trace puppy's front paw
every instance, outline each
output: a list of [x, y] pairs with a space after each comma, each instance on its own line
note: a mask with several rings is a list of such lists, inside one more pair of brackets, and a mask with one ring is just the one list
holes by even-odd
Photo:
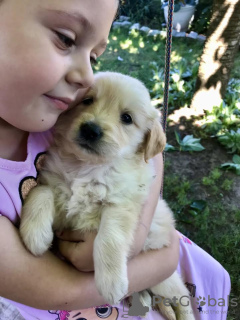
[[53, 240], [53, 235], [52, 226], [47, 224], [43, 226], [33, 224], [31, 221], [27, 221], [25, 220], [21, 225], [20, 229], [20, 233], [23, 241], [28, 250], [34, 255], [37, 256], [41, 255], [46, 252], [49, 248]]
[[115, 304], [119, 302], [126, 295], [128, 291], [128, 287], [127, 268], [121, 272], [120, 268], [115, 272], [110, 272], [112, 271], [106, 269], [103, 271], [97, 268], [95, 268], [95, 280], [97, 288], [99, 292], [106, 300], [109, 304]]

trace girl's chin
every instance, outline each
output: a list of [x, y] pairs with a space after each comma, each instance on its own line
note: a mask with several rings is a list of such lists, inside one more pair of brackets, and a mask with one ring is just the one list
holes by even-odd
[[42, 132], [47, 131], [52, 128], [55, 124], [57, 120], [57, 117], [54, 118], [56, 119], [51, 119], [43, 118], [39, 120], [41, 121], [35, 121], [35, 123], [31, 122], [31, 124], [30, 122], [28, 127], [28, 125], [21, 128], [22, 130], [30, 132]]

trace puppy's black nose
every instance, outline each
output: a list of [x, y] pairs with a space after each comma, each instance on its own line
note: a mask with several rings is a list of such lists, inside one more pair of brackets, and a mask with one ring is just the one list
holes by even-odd
[[91, 142], [95, 142], [99, 140], [103, 135], [102, 128], [93, 122], [88, 122], [83, 124], [82, 124], [80, 128], [80, 137], [86, 140], [87, 141]]

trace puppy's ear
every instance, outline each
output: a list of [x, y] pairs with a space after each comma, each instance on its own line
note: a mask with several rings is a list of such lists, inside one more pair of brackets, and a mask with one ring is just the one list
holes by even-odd
[[144, 158], [146, 162], [153, 157], [164, 150], [166, 143], [166, 137], [161, 124], [160, 123], [158, 119], [154, 119], [152, 127], [151, 130], [146, 134], [144, 144], [143, 146], [144, 150]]

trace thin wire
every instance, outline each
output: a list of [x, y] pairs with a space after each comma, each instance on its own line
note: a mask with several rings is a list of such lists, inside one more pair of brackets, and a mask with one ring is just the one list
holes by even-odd
[[[174, 9], [174, 0], [169, 0], [168, 3], [168, 11], [167, 32], [166, 40], [165, 59], [165, 72], [164, 93], [163, 109], [162, 114], [162, 126], [165, 133], [166, 134], [167, 127], [168, 105], [169, 92], [170, 72], [171, 57], [172, 39], [173, 15]], [[162, 183], [161, 191], [160, 193], [162, 198], [163, 194], [164, 169], [163, 168]], [[165, 162], [165, 152], [163, 152], [163, 165]]]

